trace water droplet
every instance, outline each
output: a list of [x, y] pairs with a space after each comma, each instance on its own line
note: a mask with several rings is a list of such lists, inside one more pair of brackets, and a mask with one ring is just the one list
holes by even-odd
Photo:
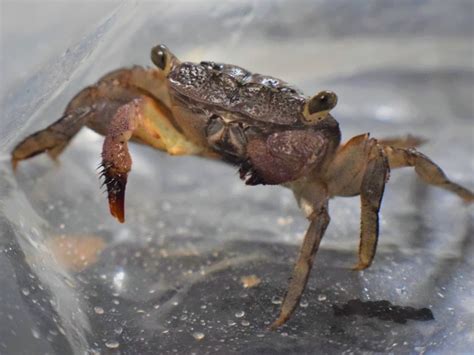
[[283, 332], [282, 331], [281, 336], [287, 337], [288, 335], [288, 333], [287, 332]]
[[301, 300], [300, 303], [300, 307], [304, 308], [308, 307], [309, 304], [308, 301], [304, 300]]
[[36, 328], [32, 328], [31, 331], [34, 338], [39, 339], [40, 339], [40, 333]]
[[185, 314], [184, 314], [180, 316], [180, 320], [182, 320], [183, 321], [188, 319], [188, 316]]
[[261, 338], [265, 336], [265, 334], [263, 333], [258, 333], [255, 335], [259, 338]]
[[323, 294], [319, 294], [317, 298], [319, 302], [320, 301], [325, 301], [327, 298], [327, 296]]
[[228, 320], [227, 324], [230, 326], [233, 326], [237, 324], [232, 320]]
[[242, 320], [241, 323], [242, 326], [249, 326], [250, 324], [250, 322], [246, 320]]
[[201, 305], [200, 307], [201, 309], [205, 309], [208, 307], [205, 305]]
[[110, 349], [114, 349], [118, 348], [120, 344], [119, 343], [119, 342], [114, 340], [110, 340], [105, 343], [106, 347]]
[[101, 307], [98, 306], [94, 307], [94, 309], [95, 313], [100, 315], [105, 313], [104, 309]]
[[156, 304], [152, 307], [155, 309], [161, 308], [160, 307], [160, 305], [158, 304]]
[[278, 305], [282, 303], [282, 297], [278, 296], [273, 296], [271, 300], [272, 304]]
[[195, 332], [192, 334], [195, 339], [200, 341], [200, 340], [204, 339], [205, 335], [204, 333], [200, 332]]
[[245, 312], [243, 311], [238, 311], [235, 313], [235, 317], [240, 318], [242, 318], [245, 314]]
[[112, 301], [115, 305], [119, 305], [120, 301], [117, 299], [113, 299]]
[[395, 289], [398, 294], [401, 295], [408, 293], [406, 292], [406, 288], [404, 287], [400, 288], [397, 288]]
[[118, 327], [114, 329], [114, 332], [118, 335], [119, 335], [123, 332], [123, 328], [122, 327]]
[[24, 296], [28, 296], [30, 294], [30, 290], [27, 288], [22, 288], [22, 289], [21, 291]]

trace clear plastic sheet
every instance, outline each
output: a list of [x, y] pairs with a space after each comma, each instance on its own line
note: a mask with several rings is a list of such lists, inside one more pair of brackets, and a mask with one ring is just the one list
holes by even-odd
[[[2, 112], [0, 120], [0, 354], [163, 353], [338, 353], [342, 352], [451, 353], [469, 352], [474, 345], [473, 206], [465, 207], [455, 195], [421, 184], [410, 170], [393, 171], [383, 200], [379, 249], [373, 267], [357, 274], [348, 269], [355, 261], [358, 242], [359, 210], [358, 198], [334, 199], [330, 204], [331, 221], [300, 307], [288, 324], [273, 333], [265, 329], [276, 316], [298, 248], [307, 225], [290, 192], [279, 187], [245, 187], [231, 167], [192, 157], [173, 158], [141, 146], [132, 147], [134, 164], [127, 191], [127, 224], [121, 225], [109, 216], [105, 195], [100, 192], [95, 169], [100, 159], [101, 137], [87, 130], [82, 131], [63, 155], [59, 167], [42, 155], [21, 164], [15, 176], [9, 164], [9, 152], [20, 138], [56, 120], [73, 94], [112, 69], [133, 64], [149, 65], [149, 48], [158, 43], [166, 43], [182, 60], [210, 60], [233, 63], [249, 69], [279, 77], [300, 87], [309, 95], [324, 88], [337, 91], [340, 103], [333, 113], [341, 125], [344, 138], [370, 131], [375, 138], [413, 133], [429, 140], [421, 150], [441, 165], [452, 179], [474, 189], [473, 92], [472, 1], [422, 1], [300, 1], [179, 2], [175, 1], [103, 3], [99, 5], [72, 3], [58, 10], [58, 4], [7, 3], [1, 17], [31, 17], [31, 10], [43, 15], [39, 21], [15, 27], [15, 21], [5, 21], [2, 30], [2, 75], [8, 85], [2, 88]], [[68, 30], [68, 41], [52, 36], [60, 27]], [[420, 319], [410, 319], [410, 306], [422, 313]], [[429, 321], [422, 309], [428, 308], [435, 319]], [[12, 74], [21, 67], [29, 69], [22, 76]], [[23, 56], [11, 57], [8, 50], [16, 49]], [[41, 31], [37, 29], [42, 20], [50, 23]]]

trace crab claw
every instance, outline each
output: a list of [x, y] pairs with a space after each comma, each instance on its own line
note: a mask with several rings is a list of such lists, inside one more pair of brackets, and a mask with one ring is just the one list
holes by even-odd
[[103, 185], [107, 189], [110, 212], [119, 222], [123, 223], [125, 220], [124, 206], [125, 200], [125, 192], [128, 174], [131, 168], [132, 163], [127, 144], [123, 139], [123, 135], [107, 135], [104, 143], [102, 155], [102, 161], [101, 165], [102, 169], [100, 176], [103, 180]]

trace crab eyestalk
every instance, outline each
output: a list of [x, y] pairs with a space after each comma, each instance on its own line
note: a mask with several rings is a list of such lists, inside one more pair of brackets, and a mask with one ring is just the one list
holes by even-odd
[[337, 96], [334, 92], [328, 91], [321, 91], [308, 100], [307, 101], [304, 107], [303, 115], [307, 122], [311, 124], [314, 124], [326, 118], [330, 111], [336, 106], [337, 102]]
[[173, 68], [180, 63], [174, 54], [164, 45], [160, 44], [152, 48], [151, 53], [151, 60], [159, 69], [163, 70], [164, 74], [168, 75]]

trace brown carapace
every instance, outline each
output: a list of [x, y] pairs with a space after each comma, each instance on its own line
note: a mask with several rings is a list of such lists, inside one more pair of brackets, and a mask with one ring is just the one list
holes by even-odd
[[117, 70], [100, 79], [97, 84], [87, 87], [72, 99], [61, 118], [46, 128], [28, 137], [16, 146], [12, 153], [12, 163], [15, 168], [18, 162], [43, 152], [56, 159], [80, 129], [86, 126], [105, 136], [102, 153], [102, 177], [107, 189], [111, 214], [121, 222], [125, 219], [124, 207], [125, 189], [132, 162], [128, 147], [129, 141], [145, 144], [173, 155], [196, 155], [225, 161], [240, 168], [240, 176], [248, 185], [277, 184], [292, 189], [299, 205], [310, 223], [302, 244], [278, 318], [270, 325], [273, 330], [288, 320], [296, 308], [306, 285], [319, 244], [329, 223], [328, 202], [332, 196], [361, 196], [361, 222], [359, 259], [353, 270], [363, 270], [371, 265], [376, 251], [379, 228], [378, 215], [385, 186], [391, 169], [411, 166], [424, 182], [453, 192], [470, 204], [474, 198], [471, 191], [449, 180], [440, 168], [427, 157], [415, 149], [422, 141], [415, 137], [378, 140], [362, 134], [341, 145], [339, 125], [329, 112], [337, 105], [337, 96], [331, 91], [322, 91], [308, 98], [295, 88], [276, 78], [252, 73], [238, 66], [208, 62], [195, 63], [181, 62], [163, 45], [152, 48], [151, 57], [156, 68], [135, 67]]

